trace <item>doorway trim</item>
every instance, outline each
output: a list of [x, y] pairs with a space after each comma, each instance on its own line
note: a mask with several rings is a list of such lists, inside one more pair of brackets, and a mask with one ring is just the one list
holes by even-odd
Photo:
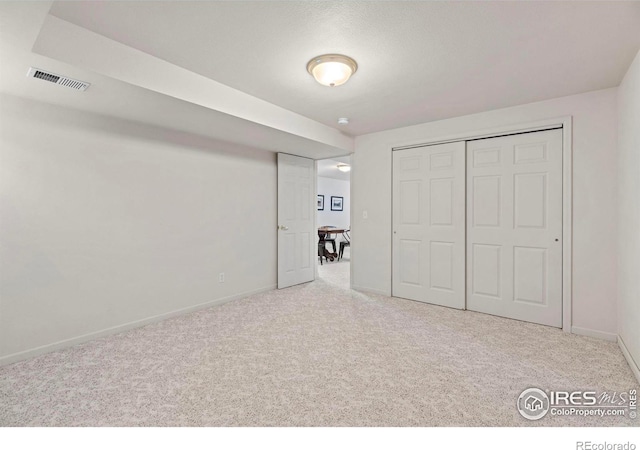
[[[563, 307], [562, 316], [562, 331], [571, 333], [572, 323], [572, 298], [573, 300], [572, 273], [573, 264], [572, 257], [573, 206], [572, 177], [573, 170], [572, 163], [573, 159], [572, 136], [572, 116], [563, 116], [561, 117], [537, 121], [520, 123], [461, 133], [452, 134], [426, 140], [415, 140], [392, 146], [391, 151], [428, 146], [459, 141], [466, 141], [528, 132], [541, 131], [554, 128], [562, 128], [563, 132], [562, 163], [562, 203], [563, 211], [562, 236], [563, 240], [562, 259], [562, 303]], [[391, 285], [393, 285], [392, 270], [390, 271]]]
[[[353, 176], [355, 152], [351, 152], [346, 154], [320, 158], [314, 160], [315, 177], [316, 181], [314, 194], [314, 198], [316, 198], [318, 194], [317, 188], [318, 170], [318, 162], [323, 160], [348, 157], [350, 158], [351, 174], [349, 182], [349, 202], [353, 197]], [[349, 275], [349, 285], [350, 289], [353, 289], [353, 254], [350, 248]], [[318, 213], [314, 203], [315, 230], [319, 227], [318, 219]], [[315, 271], [315, 279], [319, 279], [319, 274], [318, 270], [319, 266], [318, 258], [316, 258]], [[349, 223], [352, 224], [353, 220], [354, 209], [350, 205], [349, 218]]]

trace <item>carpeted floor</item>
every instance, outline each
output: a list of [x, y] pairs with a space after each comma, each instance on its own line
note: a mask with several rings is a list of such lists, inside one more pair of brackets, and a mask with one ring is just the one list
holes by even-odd
[[534, 386], [546, 389], [588, 389], [620, 392], [639, 387], [616, 344], [564, 333], [560, 330], [471, 312], [464, 312], [415, 302], [348, 290], [348, 261], [321, 266], [319, 281], [278, 291], [268, 292], [0, 368], [0, 425], [5, 426], [556, 426], [639, 426], [637, 419], [613, 417], [546, 417], [536, 422], [527, 421], [516, 412], [516, 399], [523, 389]]

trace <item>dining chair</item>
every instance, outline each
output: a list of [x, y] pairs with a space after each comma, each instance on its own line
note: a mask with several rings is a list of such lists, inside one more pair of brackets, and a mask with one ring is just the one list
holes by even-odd
[[345, 240], [340, 242], [338, 260], [342, 259], [345, 247], [350, 247], [350, 237], [349, 230], [345, 230], [343, 234]]
[[334, 248], [333, 254], [326, 249], [326, 245], [328, 233], [325, 231], [318, 230], [318, 235], [319, 239], [318, 244], [318, 256], [320, 260], [321, 266], [323, 263], [323, 257], [328, 261], [335, 261], [333, 260], [338, 257], [335, 251], [335, 239], [333, 240]]
[[[324, 239], [325, 243], [329, 243], [332, 245], [333, 253], [337, 253], [336, 246], [336, 241], [335, 237], [331, 237], [332, 235], [330, 231], [331, 230], [328, 230]], [[335, 226], [323, 226], [320, 228], [325, 228], [329, 229], [334, 228], [334, 229], [338, 227]]]

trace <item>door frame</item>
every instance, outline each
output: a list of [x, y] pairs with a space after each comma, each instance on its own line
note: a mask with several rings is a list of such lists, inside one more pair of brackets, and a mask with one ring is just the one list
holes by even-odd
[[[314, 199], [317, 198], [318, 193], [317, 189], [318, 169], [318, 161], [343, 157], [349, 157], [351, 167], [349, 185], [349, 197], [350, 203], [353, 196], [353, 181], [354, 161], [355, 153], [351, 152], [346, 154], [329, 157], [319, 158], [314, 160], [315, 180], [316, 180], [315, 187], [315, 192]], [[353, 289], [353, 253], [350, 248], [350, 256], [349, 267], [350, 271], [349, 276], [349, 285], [350, 289]], [[318, 212], [314, 202], [315, 226], [316, 231], [319, 225], [318, 220]], [[319, 258], [316, 259], [315, 279], [319, 279]], [[354, 208], [350, 206], [349, 217], [349, 221], [351, 225], [353, 221]]]
[[[572, 322], [572, 301], [573, 297], [572, 278], [572, 242], [573, 226], [572, 222], [573, 210], [572, 174], [573, 170], [572, 163], [573, 159], [572, 134], [572, 116], [564, 116], [538, 121], [526, 122], [461, 133], [451, 134], [425, 140], [415, 140], [402, 143], [391, 147], [391, 151], [428, 146], [452, 142], [504, 136], [513, 134], [546, 130], [554, 128], [563, 128], [562, 148], [562, 236], [563, 240], [562, 259], [562, 328], [563, 332], [571, 332]], [[393, 291], [393, 267], [390, 274], [391, 280], [391, 288]], [[393, 253], [393, 236], [391, 236], [392, 248]]]

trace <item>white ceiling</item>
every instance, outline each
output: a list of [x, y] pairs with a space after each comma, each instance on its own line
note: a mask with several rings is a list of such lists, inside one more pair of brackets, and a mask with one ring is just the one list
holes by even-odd
[[[35, 96], [49, 102], [173, 128], [225, 140], [236, 140], [273, 151], [278, 150], [319, 158], [349, 154], [353, 148], [351, 136], [610, 87], [617, 86], [640, 46], [640, 2], [398, 2], [334, 1], [108, 2], [0, 2], [1, 91], [18, 95]], [[358, 60], [359, 70], [347, 84], [332, 89], [318, 85], [305, 71], [306, 62], [315, 55], [330, 52], [344, 53]], [[41, 81], [25, 79], [26, 65], [36, 65], [93, 83], [82, 96], [60, 90], [58, 86], [33, 87]], [[338, 126], [337, 117], [350, 117], [350, 125]]]
[[344, 158], [329, 159], [319, 160], [317, 163], [317, 176], [321, 177], [330, 178], [346, 181], [350, 181], [350, 172], [343, 172], [337, 169], [339, 164], [346, 164], [350, 165], [350, 157], [342, 157]]

